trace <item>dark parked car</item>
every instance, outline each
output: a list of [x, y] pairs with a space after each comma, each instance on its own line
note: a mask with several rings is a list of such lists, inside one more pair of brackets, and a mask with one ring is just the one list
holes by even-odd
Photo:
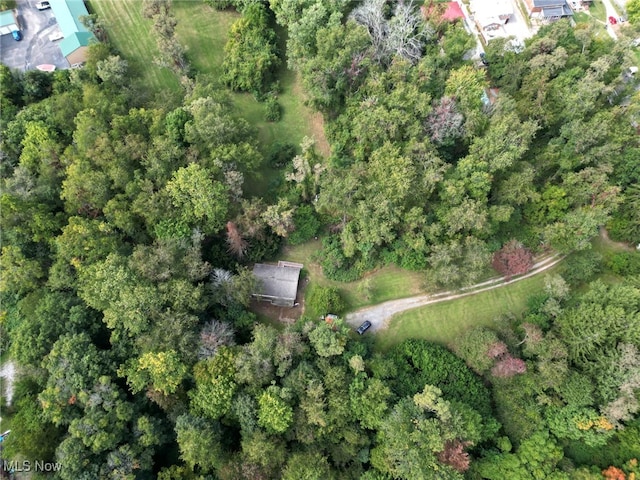
[[372, 325], [370, 321], [365, 321], [358, 327], [357, 332], [361, 335], [365, 333]]
[[22, 35], [20, 31], [18, 30], [13, 30], [11, 33], [13, 38], [15, 41], [19, 41], [22, 40]]
[[481, 59], [482, 64], [486, 66], [490, 64], [489, 63], [486, 57], [486, 53], [482, 52], [479, 56], [480, 56], [480, 61]]

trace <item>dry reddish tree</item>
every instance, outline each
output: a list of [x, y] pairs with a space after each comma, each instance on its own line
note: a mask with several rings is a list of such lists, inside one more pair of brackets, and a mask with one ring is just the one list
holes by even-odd
[[501, 341], [498, 341], [491, 344], [487, 350], [487, 354], [490, 358], [495, 359], [503, 356], [508, 353], [507, 347], [505, 343]]
[[498, 340], [490, 345], [487, 351], [487, 357], [497, 360], [491, 370], [491, 374], [496, 377], [507, 378], [519, 373], [524, 373], [526, 370], [526, 365], [524, 361], [518, 358], [512, 356], [509, 352], [505, 343]]
[[226, 225], [227, 235], [226, 241], [230, 252], [239, 258], [242, 258], [246, 252], [248, 246], [247, 242], [243, 239], [241, 234], [238, 228], [233, 222], [229, 221]]
[[501, 378], [508, 378], [526, 371], [526, 363], [521, 359], [513, 357], [508, 352], [505, 356], [496, 362], [491, 371], [493, 376]]
[[494, 255], [492, 263], [493, 268], [503, 275], [508, 280], [514, 275], [518, 275], [523, 274], [529, 271], [533, 265], [533, 256], [531, 252], [516, 240], [512, 240], [507, 243], [498, 251]]
[[602, 474], [606, 480], [626, 480], [626, 475], [624, 471], [614, 466], [611, 466], [606, 469], [602, 471]]
[[470, 442], [462, 442], [458, 440], [454, 440], [445, 442], [444, 450], [437, 454], [438, 459], [440, 462], [450, 466], [458, 472], [463, 472], [469, 469], [470, 463], [469, 454], [463, 450], [472, 443]]

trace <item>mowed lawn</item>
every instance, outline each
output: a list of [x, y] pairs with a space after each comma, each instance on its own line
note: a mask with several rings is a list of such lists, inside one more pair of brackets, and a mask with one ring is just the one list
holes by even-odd
[[90, 13], [95, 13], [106, 22], [108, 35], [110, 41], [129, 63], [130, 69], [135, 82], [151, 93], [160, 93], [162, 97], [174, 97], [181, 92], [180, 84], [174, 73], [167, 68], [161, 67], [155, 64], [155, 59], [159, 57], [159, 52], [153, 32], [151, 20], [142, 17], [140, 0], [87, 0], [87, 6]]
[[[321, 248], [321, 241], [317, 240], [308, 242], [302, 245], [285, 247], [277, 259], [302, 263], [308, 275], [309, 280], [312, 285], [332, 286], [338, 288], [347, 305], [347, 310], [353, 310], [364, 306], [377, 304], [388, 300], [413, 296], [422, 293], [423, 275], [418, 272], [407, 271], [394, 266], [386, 266], [368, 273], [364, 278], [353, 282], [340, 282], [329, 280], [323, 275], [321, 266], [313, 259], [318, 253]], [[369, 292], [363, 292], [361, 285], [368, 281], [369, 287]]]
[[468, 329], [478, 326], [492, 327], [497, 325], [499, 315], [509, 313], [520, 314], [525, 310], [528, 297], [543, 291], [545, 276], [559, 271], [560, 266], [556, 266], [548, 271], [509, 285], [458, 299], [419, 308], [396, 315], [390, 321], [388, 328], [381, 331], [376, 335], [376, 344], [380, 350], [385, 351], [394, 345], [408, 338], [420, 338], [446, 345], [454, 343], [457, 337]]

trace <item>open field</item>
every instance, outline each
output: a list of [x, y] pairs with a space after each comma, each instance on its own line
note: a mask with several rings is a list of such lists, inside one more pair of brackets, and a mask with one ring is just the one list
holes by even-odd
[[589, 11], [592, 16], [597, 19], [604, 22], [607, 21], [606, 14], [606, 10], [602, 0], [594, 0], [589, 8]]
[[146, 90], [177, 96], [181, 91], [181, 87], [177, 78], [171, 70], [155, 65], [153, 60], [159, 56], [159, 52], [152, 29], [152, 21], [142, 17], [141, 10], [141, 3], [137, 0], [88, 0], [87, 5], [89, 11], [97, 14], [106, 21], [109, 40], [128, 62], [132, 73], [132, 78], [136, 78], [135, 83], [139, 86], [144, 86]]
[[393, 317], [390, 322], [389, 327], [377, 334], [376, 343], [381, 350], [386, 350], [392, 346], [408, 338], [421, 338], [446, 345], [454, 341], [460, 334], [469, 329], [478, 326], [495, 327], [499, 315], [509, 313], [520, 314], [526, 307], [527, 299], [533, 294], [539, 292], [543, 288], [545, 276], [558, 272], [559, 265], [542, 274], [505, 286], [470, 296], [408, 311]]

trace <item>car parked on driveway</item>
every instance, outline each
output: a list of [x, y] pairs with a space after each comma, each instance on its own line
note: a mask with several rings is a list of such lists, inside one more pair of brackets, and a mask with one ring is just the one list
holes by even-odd
[[52, 7], [48, 1], [41, 1], [36, 4], [36, 8], [39, 10], [46, 10]]
[[365, 321], [359, 327], [358, 326], [357, 333], [361, 335], [365, 333], [372, 325], [370, 321]]
[[611, 16], [610, 17], [609, 15], [608, 20], [611, 25], [616, 25], [617, 23], [617, 21], [615, 17]]
[[13, 30], [11, 33], [14, 40], [17, 41], [21, 41], [23, 37], [21, 31], [17, 30]]

